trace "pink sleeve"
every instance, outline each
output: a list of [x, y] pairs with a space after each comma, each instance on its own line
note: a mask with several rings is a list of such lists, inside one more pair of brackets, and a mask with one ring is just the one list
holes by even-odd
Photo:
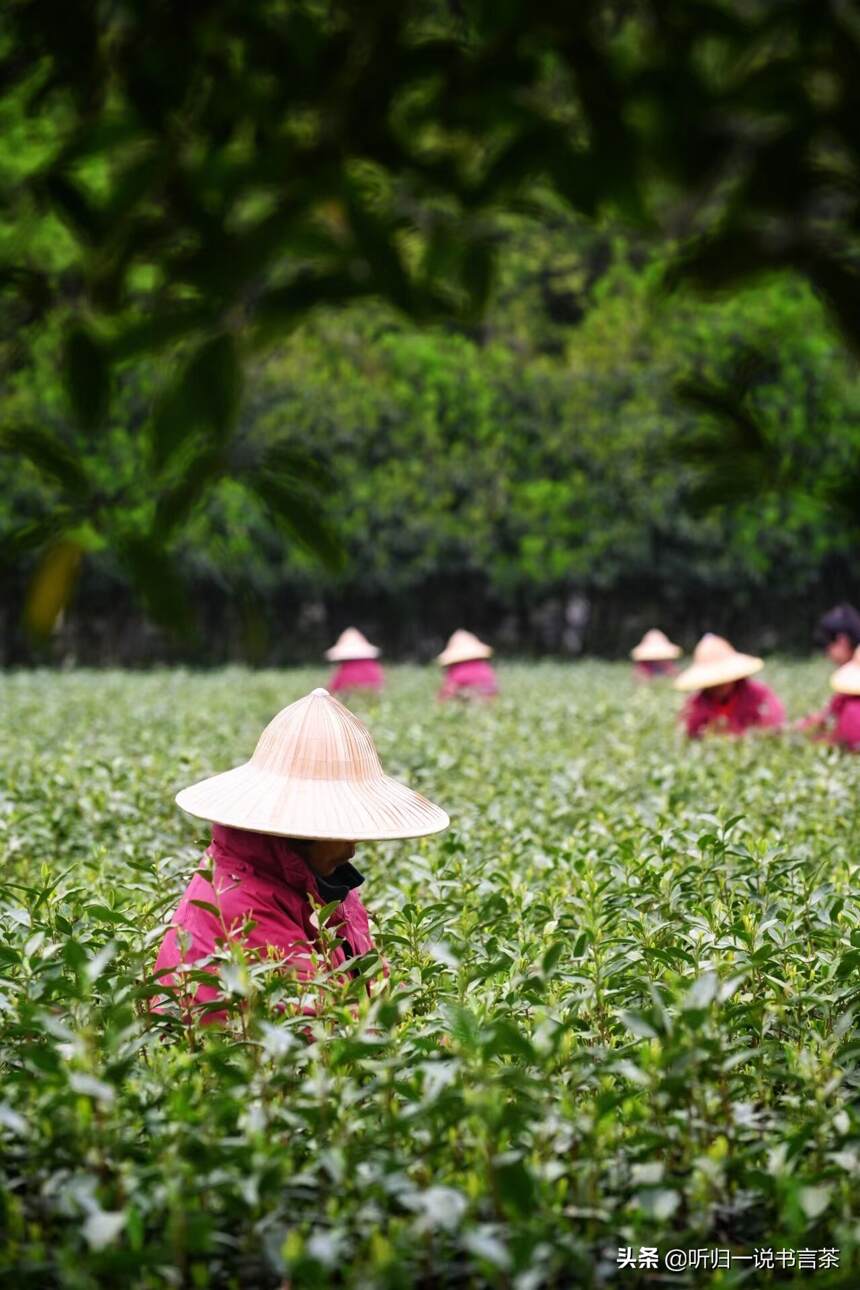
[[855, 701], [845, 704], [841, 709], [835, 729], [831, 737], [833, 742], [851, 748], [860, 748], [860, 702]]
[[761, 697], [760, 708], [760, 726], [764, 728], [771, 728], [781, 726], [785, 720], [785, 707], [774, 692], [767, 687], [762, 686], [763, 693]]

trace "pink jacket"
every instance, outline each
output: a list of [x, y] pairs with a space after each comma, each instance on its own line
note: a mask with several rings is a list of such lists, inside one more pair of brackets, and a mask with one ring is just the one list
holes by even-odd
[[328, 686], [331, 694], [353, 689], [368, 689], [378, 691], [382, 689], [384, 684], [384, 674], [381, 666], [376, 659], [347, 660], [340, 664], [333, 674]]
[[[316, 877], [303, 858], [290, 848], [286, 839], [215, 825], [207, 855], [214, 871], [211, 882], [198, 871], [188, 885], [160, 947], [154, 971], [164, 985], [176, 984], [171, 970], [210, 955], [218, 945], [241, 937], [241, 927], [250, 918], [255, 924], [243, 941], [244, 948], [265, 957], [271, 946], [278, 957], [286, 957], [292, 970], [301, 981], [313, 976], [320, 967], [335, 967], [354, 955], [365, 953], [373, 948], [367, 913], [355, 889], [350, 889], [328, 919], [327, 928], [341, 938], [324, 964], [319, 957], [322, 949], [318, 932], [311, 921], [310, 894], [321, 903], [329, 903], [319, 892]], [[197, 1010], [221, 997], [213, 967], [213, 985], [199, 984], [187, 1005]], [[184, 954], [180, 952], [176, 929], [181, 929], [191, 940]], [[227, 1013], [215, 1011], [201, 1014], [204, 1021], [221, 1021]], [[354, 882], [361, 879], [352, 866], [341, 866]], [[194, 903], [199, 900], [220, 910], [218, 918], [212, 910]], [[337, 883], [339, 870], [329, 880]]]
[[854, 751], [860, 751], [860, 695], [834, 694], [826, 706], [820, 713], [815, 713], [800, 723], [800, 729], [818, 726], [826, 727], [821, 737], [824, 741], [833, 743]]
[[484, 659], [454, 663], [447, 667], [444, 680], [437, 697], [442, 700], [456, 696], [462, 693], [470, 693], [490, 697], [498, 694], [498, 683], [492, 666]]
[[762, 683], [749, 679], [745, 679], [735, 683], [727, 699], [721, 703], [717, 701], [712, 689], [706, 689], [689, 696], [681, 714], [689, 738], [698, 738], [710, 728], [712, 732], [739, 735], [750, 729], [780, 727], [785, 719], [785, 709], [775, 693]]

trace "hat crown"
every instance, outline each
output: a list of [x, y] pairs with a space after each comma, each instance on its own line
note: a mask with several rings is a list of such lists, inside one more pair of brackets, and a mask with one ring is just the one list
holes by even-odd
[[678, 657], [682, 652], [679, 646], [673, 643], [661, 629], [653, 628], [645, 632], [641, 640], [630, 652], [632, 658], [636, 661], [669, 661]]
[[382, 777], [383, 770], [369, 730], [356, 716], [323, 689], [316, 689], [312, 693], [283, 709], [263, 730], [250, 762], [260, 770], [282, 778], [318, 780], [366, 781]]
[[326, 651], [326, 657], [333, 661], [345, 661], [378, 657], [379, 648], [370, 643], [361, 631], [351, 626], [343, 630], [335, 644]]
[[335, 645], [336, 648], [348, 648], [353, 646], [368, 647], [370, 643], [361, 631], [354, 627], [348, 627], [342, 631]]
[[711, 633], [706, 633], [696, 646], [693, 657], [695, 664], [706, 664], [720, 662], [734, 656], [736, 652], [730, 643], [724, 637]]
[[475, 634], [465, 629], [457, 629], [452, 634], [446, 646], [447, 650], [456, 649], [469, 648], [482, 645]]

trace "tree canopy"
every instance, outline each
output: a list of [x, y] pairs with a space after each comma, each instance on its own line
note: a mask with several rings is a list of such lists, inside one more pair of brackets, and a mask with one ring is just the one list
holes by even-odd
[[[39, 476], [30, 513], [5, 535], [10, 560], [29, 548], [41, 554], [28, 610], [33, 627], [46, 629], [69, 597], [83, 552], [107, 548], [159, 619], [180, 624], [186, 599], [174, 556], [182, 535], [210, 494], [225, 482], [241, 481], [271, 519], [337, 568], [346, 552], [318, 501], [333, 486], [315, 441], [300, 449], [289, 433], [252, 452], [241, 419], [247, 368], [319, 308], [380, 300], [423, 327], [446, 320], [478, 340], [512, 217], [547, 227], [574, 212], [600, 227], [617, 220], [670, 251], [657, 259], [664, 286], [682, 278], [720, 288], [766, 271], [793, 269], [812, 285], [850, 345], [857, 349], [859, 8], [832, 0], [597, 0], [572, 6], [539, 0], [495, 4], [432, 0], [286, 3], [98, 4], [19, 0], [0, 19], [0, 116], [3, 122], [4, 231], [0, 243], [5, 401], [1, 446]], [[746, 463], [746, 481], [782, 479], [799, 454], [778, 448], [752, 411], [770, 354], [746, 354], [721, 386], [701, 379], [686, 392], [725, 423], [716, 447], [718, 494], [721, 444]], [[550, 309], [582, 309], [549, 269], [542, 289]], [[124, 471], [117, 471], [116, 438], [128, 439]], [[560, 502], [543, 493], [533, 506], [542, 516]]]

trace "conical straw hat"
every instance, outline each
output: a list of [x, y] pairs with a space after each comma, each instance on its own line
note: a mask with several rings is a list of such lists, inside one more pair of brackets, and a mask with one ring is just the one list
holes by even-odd
[[860, 695], [860, 646], [857, 647], [851, 660], [835, 671], [829, 680], [833, 689], [839, 693], [851, 695]]
[[471, 632], [463, 629], [458, 629], [451, 636], [444, 650], [437, 657], [437, 662], [444, 667], [456, 663], [488, 658], [492, 655], [493, 651], [491, 647], [483, 642]]
[[696, 691], [746, 678], [759, 671], [764, 665], [761, 659], [736, 651], [726, 639], [708, 632], [701, 638], [694, 652], [692, 665], [680, 674], [674, 682], [674, 688], [684, 691]]
[[671, 642], [665, 634], [659, 629], [650, 629], [645, 634], [640, 642], [631, 652], [631, 658], [636, 661], [662, 661], [676, 659], [682, 652], [681, 647]]
[[325, 658], [332, 662], [371, 659], [378, 657], [380, 653], [380, 649], [370, 643], [360, 631], [353, 627], [348, 627], [341, 634], [334, 646], [325, 651]]
[[360, 841], [415, 837], [435, 833], [449, 826], [448, 814], [408, 787], [385, 775], [367, 726], [322, 687], [280, 711], [263, 731], [251, 759], [243, 765], [204, 780], [177, 793], [176, 803], [190, 814], [220, 824], [263, 833], [298, 838]]

